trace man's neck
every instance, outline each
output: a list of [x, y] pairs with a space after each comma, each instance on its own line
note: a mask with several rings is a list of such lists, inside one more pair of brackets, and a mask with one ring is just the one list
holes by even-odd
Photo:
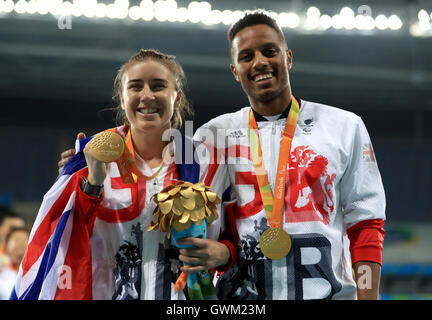
[[291, 92], [286, 92], [288, 93], [279, 96], [273, 100], [264, 102], [254, 100], [253, 102], [250, 98], [251, 107], [252, 105], [253, 110], [262, 116], [272, 116], [276, 115], [281, 114], [290, 106], [291, 100]]
[[285, 109], [282, 113], [274, 116], [263, 116], [258, 113], [253, 109], [252, 109], [255, 119], [256, 122], [260, 122], [265, 121], [265, 122], [270, 121], [275, 121], [281, 119], [286, 119], [288, 116], [290, 109], [292, 103], [290, 103], [289, 107]]

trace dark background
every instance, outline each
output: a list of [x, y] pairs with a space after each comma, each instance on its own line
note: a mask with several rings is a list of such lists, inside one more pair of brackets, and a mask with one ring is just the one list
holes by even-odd
[[[200, 24], [150, 22], [126, 20], [92, 19], [72, 17], [72, 29], [59, 30], [54, 16], [24, 15], [12, 14], [0, 16], [0, 87], [2, 154], [0, 165], [3, 169], [0, 193], [10, 194], [15, 203], [39, 203], [57, 176], [57, 164], [61, 151], [73, 147], [76, 133], [83, 131], [90, 135], [115, 125], [112, 111], [100, 111], [113, 106], [111, 98], [113, 80], [120, 65], [141, 48], [154, 48], [175, 55], [184, 68], [188, 79], [188, 96], [195, 108], [194, 129], [219, 114], [234, 111], [248, 104], [247, 98], [231, 74], [229, 67], [230, 60], [226, 35], [229, 26], [219, 25], [211, 27]], [[402, 30], [364, 33], [354, 30], [332, 30], [310, 33], [295, 29], [284, 29], [288, 44], [294, 55], [291, 83], [294, 95], [299, 98], [331, 105], [352, 111], [361, 116], [370, 133], [387, 195], [387, 218], [396, 221], [432, 221], [429, 203], [432, 186], [432, 130], [429, 124], [432, 119], [432, 37], [414, 37], [409, 32], [409, 24], [415, 23], [420, 7], [431, 12], [432, 1], [372, 1], [368, 4], [361, 1], [244, 1], [211, 1], [214, 9], [247, 9], [262, 7], [279, 12], [286, 11], [305, 12], [310, 5], [316, 5], [322, 13], [332, 15], [348, 4], [355, 12], [362, 3], [372, 7], [372, 16], [398, 14], [404, 24]], [[184, 7], [189, 1], [176, 1]]]

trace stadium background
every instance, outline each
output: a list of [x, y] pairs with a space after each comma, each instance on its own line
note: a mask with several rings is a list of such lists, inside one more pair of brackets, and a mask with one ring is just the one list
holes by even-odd
[[233, 111], [248, 104], [247, 98], [229, 71], [230, 60], [226, 33], [230, 24], [242, 10], [264, 8], [273, 11], [281, 24], [294, 57], [294, 64], [290, 74], [293, 93], [299, 98], [337, 106], [352, 111], [361, 116], [370, 133], [387, 195], [387, 218], [381, 288], [383, 299], [432, 299], [432, 213], [430, 207], [432, 184], [432, 127], [428, 125], [432, 119], [432, 1], [410, 0], [341, 1], [273, 0], [263, 2], [254, 0], [197, 2], [185, 1], [69, 0], [35, 0], [25, 1], [0, 0], [0, 87], [2, 154], [0, 165], [3, 170], [0, 191], [0, 206], [9, 206], [26, 215], [29, 225], [33, 222], [42, 198], [55, 179], [60, 152], [73, 146], [77, 131], [83, 131], [91, 135], [114, 125], [111, 100], [113, 79], [119, 66], [141, 48], [155, 48], [175, 55], [184, 68], [188, 79], [187, 95], [195, 108], [194, 129], [219, 114]]

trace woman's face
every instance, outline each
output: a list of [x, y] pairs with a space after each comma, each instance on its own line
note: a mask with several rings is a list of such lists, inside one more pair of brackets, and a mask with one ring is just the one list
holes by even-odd
[[146, 131], [159, 129], [164, 130], [170, 128], [170, 122], [174, 112], [174, 108], [179, 107], [180, 102], [181, 92], [176, 90], [174, 77], [171, 71], [161, 63], [151, 60], [146, 61], [134, 63], [125, 71], [122, 81], [121, 105], [130, 124], [132, 130]]

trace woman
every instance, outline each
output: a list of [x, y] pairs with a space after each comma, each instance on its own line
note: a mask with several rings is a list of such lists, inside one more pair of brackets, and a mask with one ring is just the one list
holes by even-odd
[[[173, 248], [166, 250], [163, 245], [164, 233], [157, 231], [147, 231], [155, 205], [150, 197], [179, 178], [172, 148], [162, 138], [165, 131], [181, 127], [184, 114], [190, 110], [183, 90], [185, 79], [183, 70], [173, 57], [154, 50], [141, 50], [119, 69], [114, 85], [114, 96], [119, 103], [119, 113], [125, 124], [114, 131], [124, 136], [140, 172], [131, 184], [123, 183], [116, 163], [105, 164], [95, 159], [89, 143], [83, 150], [86, 165], [81, 170], [83, 154], [78, 153], [66, 166], [53, 187], [46, 195], [31, 235], [28, 251], [20, 269], [20, 275], [11, 298], [21, 299], [185, 299], [183, 292], [175, 292], [173, 285], [179, 265], [176, 252]], [[181, 251], [180, 260], [198, 266], [190, 271], [207, 269], [227, 264], [230, 258], [230, 249], [224, 244], [209, 239], [195, 239], [188, 242], [199, 248]], [[220, 222], [216, 221], [209, 232], [215, 239], [219, 233]], [[82, 140], [82, 146], [88, 141]]]

